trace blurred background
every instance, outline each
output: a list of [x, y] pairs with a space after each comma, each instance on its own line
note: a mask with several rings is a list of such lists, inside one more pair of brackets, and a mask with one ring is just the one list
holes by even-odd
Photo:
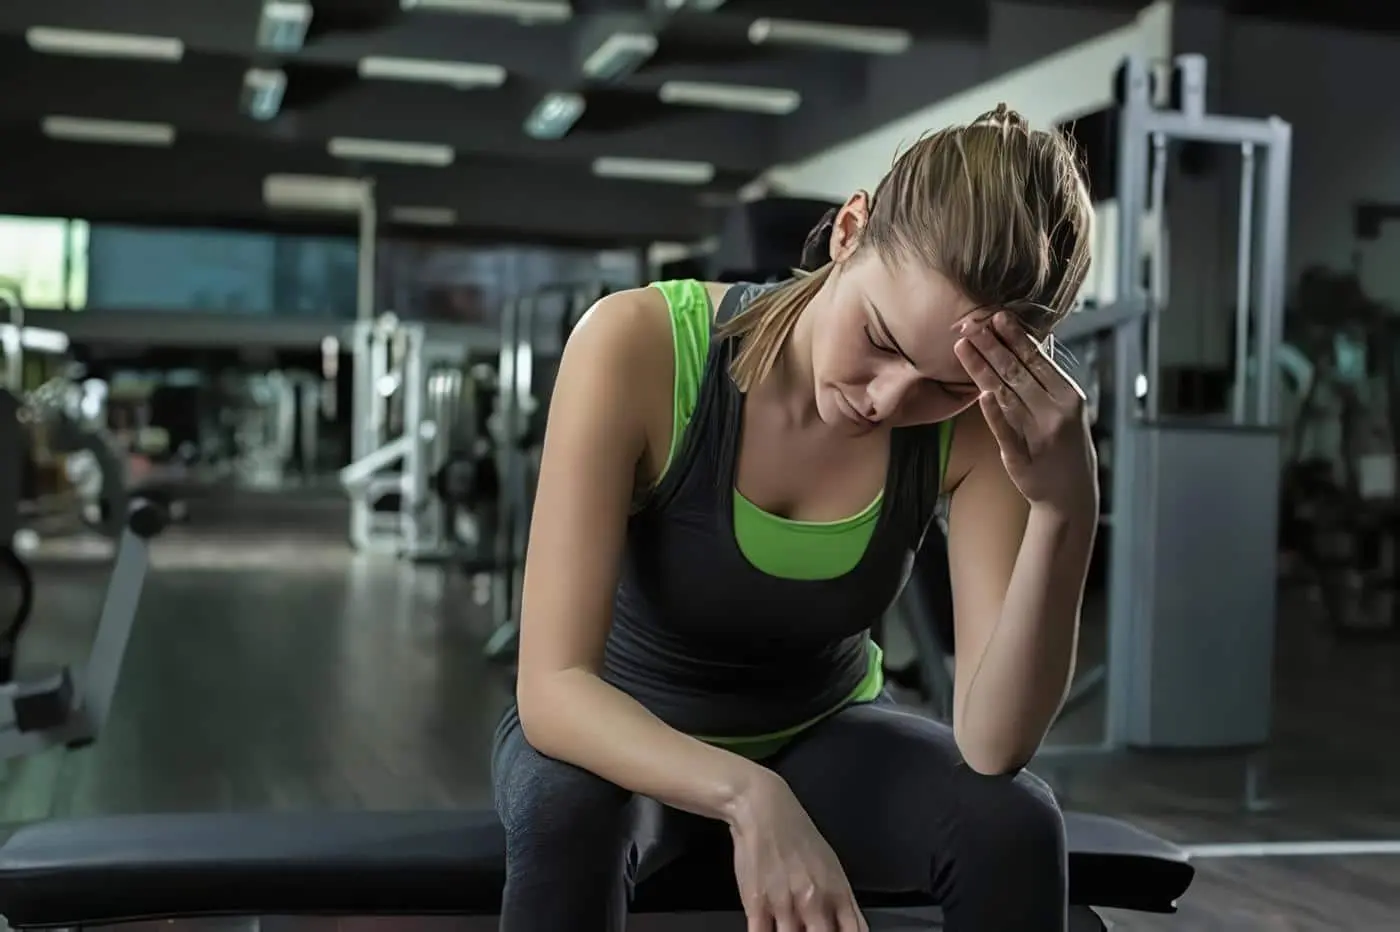
[[[1104, 514], [1085, 616], [1079, 680], [1036, 766], [1073, 810], [1111, 815], [1185, 847], [1198, 872], [1175, 917], [1107, 912], [1122, 929], [1391, 929], [1400, 915], [1400, 616], [1396, 602], [1396, 467], [1400, 414], [1400, 11], [1385, 3], [1236, 0], [941, 0], [5, 0], [0, 10], [0, 610], [0, 674], [13, 722], [0, 722], [0, 811], [7, 822], [143, 812], [466, 809], [489, 806], [489, 738], [510, 694], [521, 563], [553, 370], [573, 324], [599, 296], [665, 277], [767, 282], [789, 276], [809, 228], [856, 189], [873, 189], [898, 152], [922, 134], [1007, 103], [1037, 126], [1057, 126], [1077, 141], [1097, 207], [1095, 266], [1058, 343], [1091, 397], [1103, 473]], [[951, 643], [943, 549], [932, 546], [879, 632], [900, 701], [946, 716]]]

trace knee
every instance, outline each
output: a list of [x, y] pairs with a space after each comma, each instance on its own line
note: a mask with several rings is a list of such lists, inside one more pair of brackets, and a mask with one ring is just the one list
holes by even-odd
[[506, 833], [508, 848], [515, 850], [543, 845], [576, 851], [616, 844], [623, 834], [630, 795], [619, 787], [575, 766], [547, 757], [526, 745], [509, 765], [498, 769], [494, 779], [496, 808]]
[[1002, 862], [1011, 861], [1028, 868], [1038, 864], [1046, 868], [1057, 866], [1063, 874], [1066, 855], [1065, 829], [1063, 815], [1051, 789], [1043, 780], [1026, 771], [1010, 776], [987, 776], [968, 770], [969, 783], [961, 812], [968, 821], [965, 829], [970, 845], [987, 857]]

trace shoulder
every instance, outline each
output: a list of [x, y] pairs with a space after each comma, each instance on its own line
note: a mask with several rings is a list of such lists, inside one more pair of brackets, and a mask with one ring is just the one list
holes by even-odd
[[671, 341], [671, 324], [668, 303], [661, 292], [650, 286], [611, 293], [600, 299], [583, 315], [569, 337], [566, 354], [613, 363], [643, 364], [658, 354], [669, 356]]

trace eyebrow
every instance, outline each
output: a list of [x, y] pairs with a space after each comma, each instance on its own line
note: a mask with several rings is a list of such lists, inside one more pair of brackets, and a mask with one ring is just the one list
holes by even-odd
[[[917, 370], [918, 365], [902, 347], [893, 335], [885, 319], [873, 302], [868, 302], [883, 337], [888, 340], [892, 348], [906, 361]], [[960, 388], [975, 387], [975, 382], [971, 380], [956, 380], [952, 381], [933, 378], [928, 380], [947, 387]]]

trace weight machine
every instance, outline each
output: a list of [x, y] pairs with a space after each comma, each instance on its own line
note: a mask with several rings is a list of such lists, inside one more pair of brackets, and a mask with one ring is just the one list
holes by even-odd
[[460, 395], [467, 350], [459, 342], [434, 339], [426, 325], [402, 322], [389, 313], [373, 321], [357, 323], [352, 331], [354, 368], [352, 462], [341, 470], [339, 480], [351, 499], [351, 543], [366, 552], [391, 553], [415, 559], [434, 557], [452, 546], [454, 536], [435, 488], [435, 478], [447, 461], [453, 431], [459, 426], [442, 398], [446, 393]]
[[[1106, 664], [1086, 671], [1071, 690], [1069, 706], [1101, 691], [1106, 699], [1103, 741], [1085, 746], [1045, 746], [1037, 759], [1042, 765], [1073, 761], [1125, 749], [1257, 749], [1269, 739], [1281, 452], [1277, 373], [1282, 337], [1291, 127], [1279, 118], [1255, 119], [1209, 114], [1204, 105], [1205, 60], [1189, 54], [1175, 61], [1181, 104], [1176, 110], [1154, 106], [1147, 64], [1132, 58], [1123, 63], [1117, 146], [1116, 290], [1112, 301], [1075, 312], [1056, 332], [1056, 342], [1105, 367], [1086, 374], [1086, 390], [1111, 438], [1104, 458], [1111, 473], [1102, 525], [1108, 532], [1108, 648]], [[1229, 411], [1223, 417], [1187, 419], [1160, 414], [1158, 376], [1161, 319], [1169, 310], [1166, 276], [1165, 184], [1170, 146], [1185, 142], [1234, 147], [1241, 155], [1233, 392]], [[948, 596], [918, 586], [897, 607], [911, 629], [935, 703], [951, 709], [950, 625], [940, 631], [934, 616]], [[1247, 805], [1259, 805], [1253, 758], [1246, 777]]]
[[487, 423], [495, 451], [500, 493], [495, 515], [491, 602], [493, 609], [493, 632], [484, 650], [491, 660], [512, 660], [517, 644], [523, 565], [544, 429], [544, 418], [560, 355], [571, 331], [590, 307], [608, 292], [598, 283], [551, 286], [511, 302], [503, 310], [495, 410]]

